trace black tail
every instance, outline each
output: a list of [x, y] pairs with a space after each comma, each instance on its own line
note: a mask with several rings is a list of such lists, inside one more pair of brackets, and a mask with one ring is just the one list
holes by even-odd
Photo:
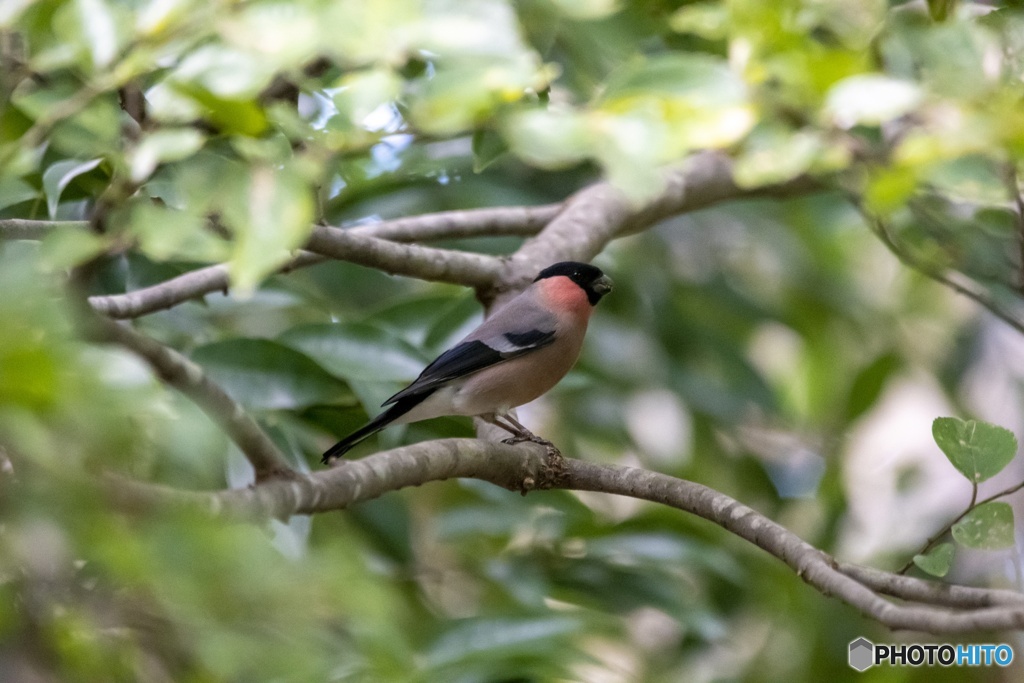
[[387, 410], [377, 416], [367, 424], [353, 432], [325, 451], [322, 457], [322, 463], [327, 464], [331, 459], [340, 457], [360, 442], [384, 428], [419, 404], [433, 392], [428, 392], [424, 394], [405, 397], [394, 404]]

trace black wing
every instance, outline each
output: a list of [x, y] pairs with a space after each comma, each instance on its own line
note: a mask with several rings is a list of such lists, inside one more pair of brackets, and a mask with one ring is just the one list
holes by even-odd
[[505, 333], [499, 348], [495, 348], [479, 340], [464, 341], [443, 353], [428, 366], [413, 383], [384, 402], [385, 406], [411, 396], [431, 392], [451, 380], [468, 375], [488, 367], [514, 358], [552, 343], [555, 337], [554, 330], [542, 330], [535, 329], [522, 332]]

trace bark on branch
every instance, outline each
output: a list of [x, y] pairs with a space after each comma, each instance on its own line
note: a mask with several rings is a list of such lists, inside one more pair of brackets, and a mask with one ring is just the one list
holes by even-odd
[[[286, 272], [322, 262], [329, 256], [376, 267], [378, 251], [389, 259], [391, 264], [403, 267], [392, 271], [426, 279], [435, 261], [454, 252], [421, 249], [413, 254], [358, 238], [375, 238], [399, 243], [485, 236], [523, 236], [536, 233], [560, 211], [561, 204], [533, 207], [505, 207], [433, 213], [344, 229], [319, 229], [315, 236], [327, 256], [302, 251], [279, 271]], [[140, 317], [216, 291], [227, 291], [231, 283], [227, 265], [218, 264], [197, 269], [154, 285], [123, 294], [90, 297], [89, 301], [95, 310], [117, 320]], [[0, 220], [0, 236], [27, 239], [41, 237], [45, 221], [34, 221], [29, 229]], [[467, 253], [468, 268], [475, 276], [462, 283], [471, 285], [495, 266], [489, 258]], [[417, 268], [416, 259], [427, 259], [428, 268]], [[452, 259], [448, 259], [449, 269], [440, 271], [451, 276]], [[338, 237], [338, 233], [345, 233], [349, 237]]]
[[[940, 633], [958, 633], [989, 629], [1024, 629], [1024, 597], [1007, 591], [944, 585], [837, 562], [834, 558], [803, 541], [789, 530], [725, 494], [696, 483], [646, 470], [567, 459], [561, 469], [550, 470], [541, 447], [530, 444], [514, 446], [471, 439], [451, 439], [426, 442], [372, 455], [361, 460], [340, 463], [337, 467], [287, 480], [271, 480], [251, 488], [207, 493], [185, 492], [117, 479], [108, 489], [118, 504], [133, 507], [156, 505], [187, 506], [202, 509], [213, 515], [237, 519], [286, 516], [337, 510], [406, 487], [459, 477], [477, 478], [513, 490], [557, 488], [621, 495], [667, 505], [703, 518], [760, 547], [789, 566], [801, 579], [824, 595], [835, 597], [890, 628]], [[883, 595], [900, 598], [904, 603], [889, 601]]]
[[548, 264], [563, 260], [591, 261], [612, 239], [644, 230], [668, 217], [705, 208], [724, 201], [765, 196], [783, 197], [822, 189], [819, 185], [803, 177], [785, 184], [751, 189], [740, 188], [734, 183], [731, 159], [719, 152], [702, 152], [665, 171], [661, 190], [656, 196], [639, 205], [607, 181], [583, 189], [567, 200], [564, 209], [535, 237], [527, 241], [509, 260], [502, 282], [498, 284], [497, 295], [516, 289]]
[[[305, 248], [322, 256], [354, 262], [396, 274], [475, 287], [489, 300], [519, 289], [544, 267], [560, 260], [590, 261], [611, 239], [648, 228], [666, 217], [704, 208], [725, 201], [758, 196], [787, 196], [819, 189], [805, 178], [781, 185], [748, 190], [734, 184], [731, 161], [720, 152], [703, 152], [666, 171], [662, 191], [645, 203], [637, 205], [607, 181], [580, 190], [563, 204], [532, 207], [507, 207], [428, 214], [347, 229], [316, 226]], [[229, 280], [226, 266], [217, 265], [197, 270], [150, 287], [125, 294], [89, 298], [95, 309], [114, 318], [133, 318], [170, 307], [210, 292], [228, 289]], [[392, 243], [488, 235], [535, 235], [505, 262], [479, 254]], [[321, 261], [315, 254], [302, 253], [281, 269], [285, 272]]]

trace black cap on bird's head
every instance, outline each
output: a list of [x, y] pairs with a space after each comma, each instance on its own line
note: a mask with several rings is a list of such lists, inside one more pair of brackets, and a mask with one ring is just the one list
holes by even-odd
[[598, 268], [589, 264], [578, 262], [567, 261], [553, 264], [540, 272], [534, 281], [559, 276], [567, 277], [581, 287], [586, 294], [591, 305], [596, 305], [601, 298], [612, 290], [613, 281]]

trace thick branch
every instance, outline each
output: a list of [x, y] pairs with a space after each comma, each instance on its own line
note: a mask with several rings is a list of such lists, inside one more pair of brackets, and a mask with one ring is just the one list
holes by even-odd
[[[317, 254], [374, 267], [392, 273], [504, 292], [516, 291], [542, 268], [558, 260], [590, 260], [614, 237], [642, 230], [671, 215], [704, 208], [723, 201], [745, 197], [790, 195], [812, 189], [806, 180], [751, 190], [736, 187], [729, 158], [719, 153], [707, 151], [666, 172], [663, 190], [646, 204], [636, 206], [610, 183], [597, 183], [578, 192], [564, 204], [441, 212], [346, 229], [316, 226], [306, 247]], [[226, 267], [220, 264], [198, 270], [136, 292], [89, 299], [96, 309], [114, 318], [138, 317], [210, 292], [227, 289], [229, 282]], [[415, 246], [400, 246], [387, 243], [491, 235], [534, 235], [544, 224], [548, 226], [513, 255], [504, 268], [494, 257]], [[282, 269], [289, 270], [318, 262], [307, 254], [302, 254]]]
[[426, 280], [481, 287], [493, 282], [500, 268], [500, 261], [495, 257], [486, 255], [433, 248], [410, 244], [401, 244], [363, 234], [354, 234], [348, 230], [324, 226], [316, 226], [307, 241], [306, 249], [318, 254], [367, 266], [389, 273], [410, 276]]
[[[120, 503], [129, 505], [168, 504], [200, 506], [211, 513], [236, 518], [312, 513], [339, 509], [404, 487], [458, 477], [474, 477], [511, 489], [560, 488], [617, 494], [664, 504], [705, 518], [779, 558], [820, 593], [836, 597], [890, 628], [943, 633], [965, 632], [986, 629], [1024, 629], [1024, 601], [1012, 598], [1006, 592], [954, 587], [946, 591], [919, 580], [889, 575], [849, 565], [840, 567], [831, 556], [811, 546], [785, 528], [726, 495], [699, 484], [640, 469], [567, 460], [557, 479], [546, 474], [543, 449], [532, 445], [511, 446], [469, 439], [451, 439], [424, 443], [384, 452], [288, 481], [270, 481], [252, 488], [205, 494], [180, 492], [146, 485], [118, 485], [110, 488]], [[901, 605], [882, 598], [880, 592], [906, 599], [972, 609], [950, 609], [926, 605]]]
[[123, 324], [93, 314], [88, 324], [95, 330], [94, 334], [100, 339], [119, 344], [144, 360], [165, 383], [175, 388], [195, 402], [210, 417], [221, 426], [254, 467], [257, 482], [279, 476], [291, 476], [293, 472], [278, 449], [250, 415], [219, 386], [209, 379], [201, 367], [179, 353]]
[[564, 210], [510, 259], [501, 289], [515, 289], [539, 270], [553, 262], [564, 260], [589, 261], [600, 252], [608, 242], [617, 237], [641, 231], [670, 216], [705, 208], [724, 201], [756, 196], [787, 196], [818, 188], [802, 178], [783, 185], [746, 189], [738, 187], [733, 180], [732, 161], [720, 152], [703, 152], [695, 155], [684, 162], [667, 170], [663, 177], [664, 184], [658, 195], [638, 206], [609, 182], [599, 183], [580, 190], [566, 202]]

